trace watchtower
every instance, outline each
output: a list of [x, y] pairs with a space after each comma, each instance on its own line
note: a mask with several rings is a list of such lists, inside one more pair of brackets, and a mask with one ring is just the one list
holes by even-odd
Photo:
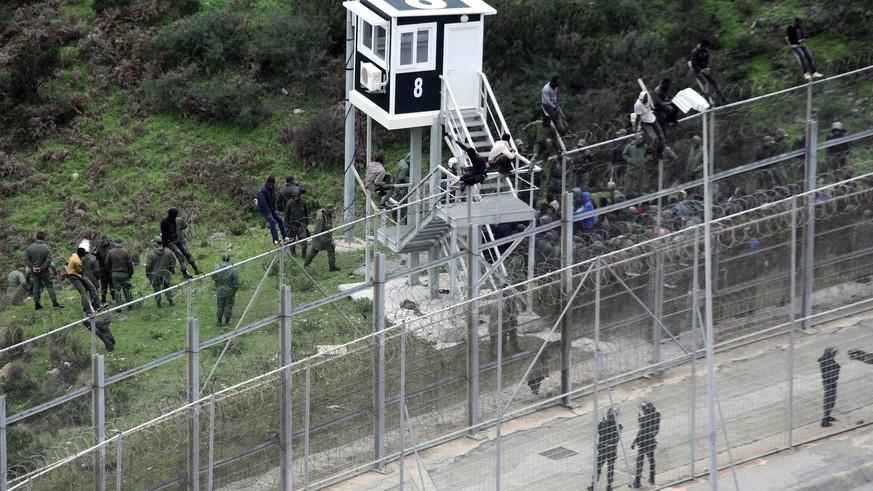
[[[427, 253], [431, 261], [464, 247], [468, 225], [473, 227], [472, 240], [493, 239], [492, 224], [533, 220], [534, 213], [529, 204], [517, 198], [518, 179], [523, 174], [514, 169], [512, 174], [492, 172], [474, 191], [475, 208], [464, 201], [466, 195], [456, 187], [461, 168], [471, 163], [457, 142], [485, 156], [499, 136], [509, 131], [486, 77], [482, 71], [485, 18], [497, 11], [481, 0], [355, 0], [342, 3], [347, 11], [346, 128], [345, 222], [354, 221], [356, 186], [364, 184], [354, 168], [355, 134], [355, 110], [367, 115], [367, 159], [370, 160], [371, 120], [390, 130], [408, 130], [410, 135], [409, 179], [392, 211], [382, 211], [380, 217], [393, 225], [378, 227], [373, 236], [396, 253], [409, 254], [409, 264], [414, 269], [421, 253]], [[430, 129], [429, 170], [422, 170], [423, 128]], [[447, 148], [460, 164], [451, 169], [442, 158], [443, 148]], [[431, 293], [436, 295], [439, 288], [436, 267], [429, 271]], [[419, 284], [416, 273], [410, 277], [410, 284]], [[370, 200], [366, 207], [375, 211], [375, 203]], [[453, 284], [456, 275], [450, 273]]]

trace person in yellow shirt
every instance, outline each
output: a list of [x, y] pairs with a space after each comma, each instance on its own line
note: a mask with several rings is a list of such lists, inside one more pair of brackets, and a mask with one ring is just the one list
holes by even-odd
[[90, 247], [90, 242], [86, 239], [81, 242], [76, 251], [70, 257], [67, 264], [67, 273], [66, 277], [80, 295], [82, 304], [83, 312], [88, 316], [93, 315], [95, 311], [100, 310], [104, 306], [100, 301], [96, 287], [84, 273], [82, 258], [86, 256]]

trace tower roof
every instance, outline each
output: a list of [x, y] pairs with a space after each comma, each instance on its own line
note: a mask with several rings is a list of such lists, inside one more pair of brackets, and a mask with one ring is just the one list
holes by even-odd
[[[415, 17], [439, 15], [454, 15], [473, 14], [492, 15], [496, 14], [496, 10], [481, 0], [366, 0], [369, 4], [393, 18], [398, 17]], [[347, 4], [352, 2], [344, 2]]]

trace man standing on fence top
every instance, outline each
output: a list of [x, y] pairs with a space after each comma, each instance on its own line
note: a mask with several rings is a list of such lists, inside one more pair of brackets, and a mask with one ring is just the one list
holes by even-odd
[[[185, 279], [191, 279], [194, 277], [188, 273], [186, 257], [190, 257], [190, 253], [188, 253], [187, 249], [178, 232], [176, 219], [178, 216], [178, 210], [174, 207], [168, 208], [168, 214], [166, 218], [162, 220], [160, 226], [162, 242], [162, 246], [169, 249], [174, 255], [179, 263], [182, 274]], [[195, 274], [200, 274], [199, 270], [194, 262], [190, 261]]]
[[549, 82], [543, 86], [541, 93], [541, 105], [545, 114], [549, 116], [554, 123], [558, 131], [563, 137], [567, 132], [566, 119], [563, 112], [557, 102], [557, 95], [556, 91], [560, 84], [559, 77], [555, 76]]

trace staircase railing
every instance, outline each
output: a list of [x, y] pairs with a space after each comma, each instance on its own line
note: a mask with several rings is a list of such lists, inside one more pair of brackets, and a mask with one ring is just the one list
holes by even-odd
[[[464, 119], [456, 99], [447, 80], [441, 74], [440, 78], [442, 82], [442, 105], [444, 117], [444, 124], [449, 134], [459, 141], [465, 142], [466, 146], [473, 146], [474, 142], [467, 128], [463, 123]], [[461, 161], [467, 160], [465, 156], [454, 155]], [[448, 116], [455, 116], [453, 118]]]

